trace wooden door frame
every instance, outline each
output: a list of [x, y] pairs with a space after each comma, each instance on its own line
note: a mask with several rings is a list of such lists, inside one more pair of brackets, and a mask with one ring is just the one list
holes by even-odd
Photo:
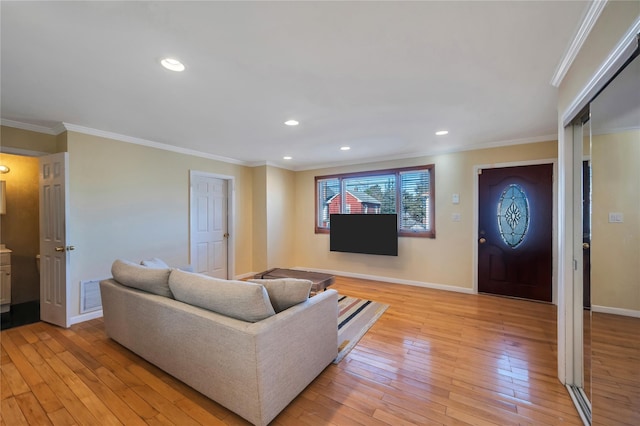
[[189, 263], [192, 264], [194, 250], [193, 246], [192, 225], [192, 201], [193, 197], [192, 190], [192, 185], [193, 181], [196, 176], [214, 178], [224, 180], [227, 186], [227, 227], [229, 235], [227, 242], [227, 279], [231, 279], [235, 278], [235, 192], [235, 177], [233, 176], [207, 172], [194, 170], [190, 170], [189, 181]]
[[546, 164], [553, 164], [552, 197], [552, 303], [556, 306], [558, 301], [557, 292], [557, 279], [556, 281], [558, 263], [557, 254], [557, 228], [558, 224], [557, 203], [557, 196], [558, 184], [557, 180], [558, 170], [557, 158], [547, 159], [531, 160], [512, 162], [473, 165], [473, 177], [474, 181], [473, 188], [473, 234], [472, 243], [473, 263], [474, 267], [472, 272], [473, 290], [473, 294], [478, 294], [478, 248], [477, 237], [479, 233], [479, 176], [480, 170], [487, 169], [493, 169], [509, 167], [515, 167]]

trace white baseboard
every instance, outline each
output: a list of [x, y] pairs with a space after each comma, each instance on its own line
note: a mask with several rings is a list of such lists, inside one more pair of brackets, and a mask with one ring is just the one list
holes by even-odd
[[71, 317], [69, 320], [69, 326], [83, 322], [98, 318], [103, 317], [103, 313], [102, 309], [95, 311], [75, 316]]
[[637, 318], [640, 318], [640, 310], [635, 310], [619, 308], [609, 307], [597, 305], [592, 305], [591, 308], [592, 312], [604, 313], [625, 316]]
[[248, 272], [248, 273], [237, 275], [233, 279], [240, 280], [248, 278], [252, 278], [255, 276], [256, 272]]
[[473, 289], [441, 284], [409, 280], [364, 274], [355, 273], [340, 271], [321, 269], [302, 267], [297, 266], [290, 269], [304, 270], [307, 271], [323, 273], [341, 276], [385, 282], [395, 284], [401, 284], [440, 290], [450, 291], [468, 294], [476, 294]]

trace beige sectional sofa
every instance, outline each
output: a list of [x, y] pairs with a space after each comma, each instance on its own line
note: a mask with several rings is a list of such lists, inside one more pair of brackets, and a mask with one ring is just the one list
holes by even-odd
[[[108, 336], [163, 370], [256, 425], [267, 425], [337, 356], [337, 292], [329, 290], [286, 308], [296, 300], [283, 300], [283, 291], [300, 283], [227, 281], [167, 268], [147, 268], [127, 262], [115, 261], [112, 270], [114, 278], [100, 282], [105, 328]], [[285, 309], [275, 313], [269, 297], [278, 298]], [[248, 315], [248, 319], [233, 318]]]

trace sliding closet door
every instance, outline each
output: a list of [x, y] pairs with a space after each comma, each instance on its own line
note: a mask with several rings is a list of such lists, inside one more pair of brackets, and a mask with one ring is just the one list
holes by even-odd
[[591, 325], [592, 381], [592, 425], [640, 425], [640, 324], [640, 61], [636, 57], [591, 103], [592, 212], [591, 217], [591, 295], [592, 317]]

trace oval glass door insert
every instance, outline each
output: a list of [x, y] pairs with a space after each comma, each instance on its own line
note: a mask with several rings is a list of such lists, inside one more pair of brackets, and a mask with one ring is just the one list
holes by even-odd
[[505, 244], [514, 249], [522, 243], [527, 233], [529, 226], [530, 215], [528, 199], [522, 187], [516, 184], [509, 184], [503, 191], [500, 197], [497, 208], [497, 218], [500, 235]]

